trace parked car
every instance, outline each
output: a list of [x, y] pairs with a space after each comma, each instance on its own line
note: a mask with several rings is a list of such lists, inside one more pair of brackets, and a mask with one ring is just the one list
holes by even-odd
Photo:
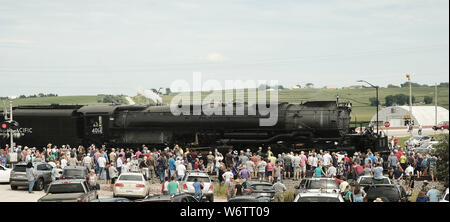
[[181, 189], [181, 193], [185, 193], [193, 195], [195, 192], [195, 190], [193, 186], [195, 178], [199, 181], [201, 180], [204, 182], [204, 186], [202, 192], [202, 199], [206, 199], [210, 202], [214, 202], [214, 187], [213, 182], [210, 178], [208, 174], [204, 172], [193, 170], [195, 171], [187, 171], [185, 175], [180, 182]]
[[191, 195], [187, 193], [181, 193], [183, 194], [171, 195], [150, 195], [143, 199], [136, 200], [135, 202], [198, 202], [198, 200]]
[[440, 141], [431, 141], [423, 143], [420, 147], [414, 148], [415, 153], [419, 153], [424, 154], [428, 153], [433, 152], [435, 148], [433, 147], [435, 146], [440, 143], [438, 142]]
[[273, 200], [273, 198], [265, 196], [258, 196], [248, 195], [245, 195], [241, 196], [237, 196], [229, 199], [228, 202], [272, 202]]
[[92, 202], [132, 202], [132, 201], [126, 198], [102, 198], [100, 199], [96, 199], [89, 201]]
[[[34, 162], [33, 165], [37, 173], [33, 189], [39, 191], [45, 189], [52, 181], [51, 175], [52, 167], [50, 164], [43, 162]], [[25, 161], [20, 163], [16, 164], [11, 172], [10, 177], [10, 185], [12, 190], [16, 190], [18, 186], [23, 186], [28, 187], [28, 181], [26, 175], [26, 165]]]
[[295, 197], [294, 202], [344, 202], [344, 200], [341, 194], [337, 193], [327, 193], [315, 192], [312, 192], [308, 193], [300, 193]]
[[[409, 142], [410, 140], [412, 146], [414, 147], [418, 147], [422, 145], [423, 143], [428, 142], [431, 140], [431, 137], [427, 136], [414, 136], [409, 139]], [[407, 145], [408, 141], [405, 141], [405, 145]]]
[[449, 202], [449, 188], [447, 188], [444, 193], [444, 195], [443, 195], [441, 200], [438, 202]]
[[296, 195], [299, 193], [322, 192], [325, 192], [330, 193], [335, 192], [339, 193], [340, 192], [338, 183], [337, 182], [334, 178], [303, 178], [299, 185], [294, 188], [296, 189], [295, 194]]
[[402, 185], [396, 184], [381, 184], [379, 185], [372, 185], [368, 187], [367, 192], [366, 201], [371, 202], [372, 202], [378, 198], [379, 198], [384, 202], [409, 202], [408, 197], [405, 190]]
[[10, 175], [12, 170], [10, 168], [6, 168], [6, 167], [0, 165], [0, 183], [9, 183], [10, 179]]
[[[361, 188], [365, 190], [366, 191], [369, 186], [373, 185], [373, 176], [360, 176], [357, 181], [358, 184], [360, 184]], [[383, 181], [378, 184], [393, 184], [389, 177], [383, 176]]]
[[442, 130], [447, 129], [448, 131], [449, 127], [449, 121], [443, 121], [439, 123], [438, 124], [438, 125], [432, 127], [434, 131], [435, 130], [439, 130], [438, 129]]
[[149, 183], [144, 177], [141, 173], [122, 173], [118, 178], [115, 183], [113, 191], [113, 197], [123, 197], [142, 198], [146, 197], [149, 193], [150, 187]]
[[62, 174], [60, 177], [60, 179], [86, 179], [89, 174], [88, 168], [84, 166], [67, 166], [65, 167], [64, 168]]
[[40, 198], [37, 202], [89, 202], [95, 199], [98, 199], [98, 195], [97, 190], [90, 188], [86, 180], [74, 179], [69, 179], [67, 180], [59, 180], [51, 183], [47, 190], [46, 195]]
[[243, 194], [246, 195], [251, 195], [256, 197], [260, 196], [267, 197], [271, 199], [273, 199], [275, 194], [275, 192], [272, 184], [267, 182], [253, 181], [247, 181], [242, 184], [243, 190]]

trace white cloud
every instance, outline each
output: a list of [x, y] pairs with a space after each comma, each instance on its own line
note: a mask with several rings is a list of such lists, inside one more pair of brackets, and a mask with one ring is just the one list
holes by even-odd
[[206, 59], [207, 61], [216, 63], [223, 62], [229, 59], [221, 54], [214, 52], [213, 53], [209, 53], [206, 57]]

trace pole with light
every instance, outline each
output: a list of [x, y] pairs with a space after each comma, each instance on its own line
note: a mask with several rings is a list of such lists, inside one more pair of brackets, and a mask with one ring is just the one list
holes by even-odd
[[[406, 74], [407, 80], [408, 78], [409, 86], [409, 95], [410, 93], [409, 98], [409, 127], [408, 125], [409, 129], [412, 125], [413, 128], [412, 115], [412, 91], [411, 82], [411, 78], [410, 74]], [[411, 130], [410, 132], [411, 136], [413, 134], [413, 130]]]
[[356, 82], [366, 83], [372, 87], [376, 89], [376, 122], [377, 132], [377, 136], [379, 136], [379, 114], [378, 116], [379, 110], [378, 111], [379, 102], [378, 91], [379, 87], [372, 84], [364, 80], [359, 80]]

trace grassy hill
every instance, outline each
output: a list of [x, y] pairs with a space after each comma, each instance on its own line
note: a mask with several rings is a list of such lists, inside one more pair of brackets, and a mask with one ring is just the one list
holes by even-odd
[[[308, 89], [290, 89], [280, 90], [278, 97], [280, 102], [298, 103], [315, 100], [335, 100], [337, 95], [341, 101], [349, 101], [353, 103], [352, 121], [366, 121], [370, 121], [370, 119], [376, 112], [376, 108], [369, 105], [369, 97], [375, 97], [375, 89], [371, 88], [351, 89]], [[90, 105], [111, 104], [103, 102], [104, 95], [99, 95], [95, 96], [67, 96], [49, 97], [27, 98], [14, 99], [14, 106], [25, 105], [47, 105], [51, 104], [74, 105]], [[415, 105], [424, 105], [423, 100], [425, 96], [429, 96], [433, 97], [433, 106], [434, 104], [434, 87], [413, 87], [413, 94], [416, 99]], [[409, 95], [409, 88], [380, 88], [379, 93], [380, 103], [385, 104], [385, 97], [388, 95], [402, 94]], [[438, 87], [438, 105], [443, 107], [449, 110], [449, 88], [443, 87]], [[138, 104], [153, 104], [153, 102], [146, 98], [138, 95], [132, 98]], [[164, 105], [168, 104], [176, 94], [173, 93], [169, 95], [162, 95]], [[205, 91], [202, 95], [202, 100], [211, 93]], [[222, 91], [222, 95], [231, 94], [231, 90]], [[243, 100], [247, 101], [247, 95], [245, 95]], [[3, 109], [3, 103], [0, 103], [0, 108]], [[266, 94], [268, 98], [269, 93]]]
[[[18, 98], [13, 100], [13, 106], [36, 105], [48, 105], [52, 104], [69, 105], [93, 105], [112, 104], [110, 103], [102, 103], [104, 96], [100, 95], [96, 95], [98, 96], [66, 96], [48, 97], [26, 98]], [[3, 102], [0, 103], [0, 107], [3, 111]]]

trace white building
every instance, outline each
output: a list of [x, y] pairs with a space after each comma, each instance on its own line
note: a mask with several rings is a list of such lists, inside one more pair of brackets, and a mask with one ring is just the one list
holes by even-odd
[[[408, 125], [409, 121], [409, 106], [391, 106], [379, 110], [379, 123], [380, 127], [384, 126], [384, 122], [389, 121], [391, 127], [403, 127]], [[421, 125], [424, 126], [431, 126], [435, 125], [435, 106], [412, 106], [412, 120], [415, 126]], [[437, 108], [437, 122], [445, 121], [449, 121], [449, 110], [439, 106]], [[376, 115], [374, 115], [371, 120], [372, 124], [376, 125]]]

